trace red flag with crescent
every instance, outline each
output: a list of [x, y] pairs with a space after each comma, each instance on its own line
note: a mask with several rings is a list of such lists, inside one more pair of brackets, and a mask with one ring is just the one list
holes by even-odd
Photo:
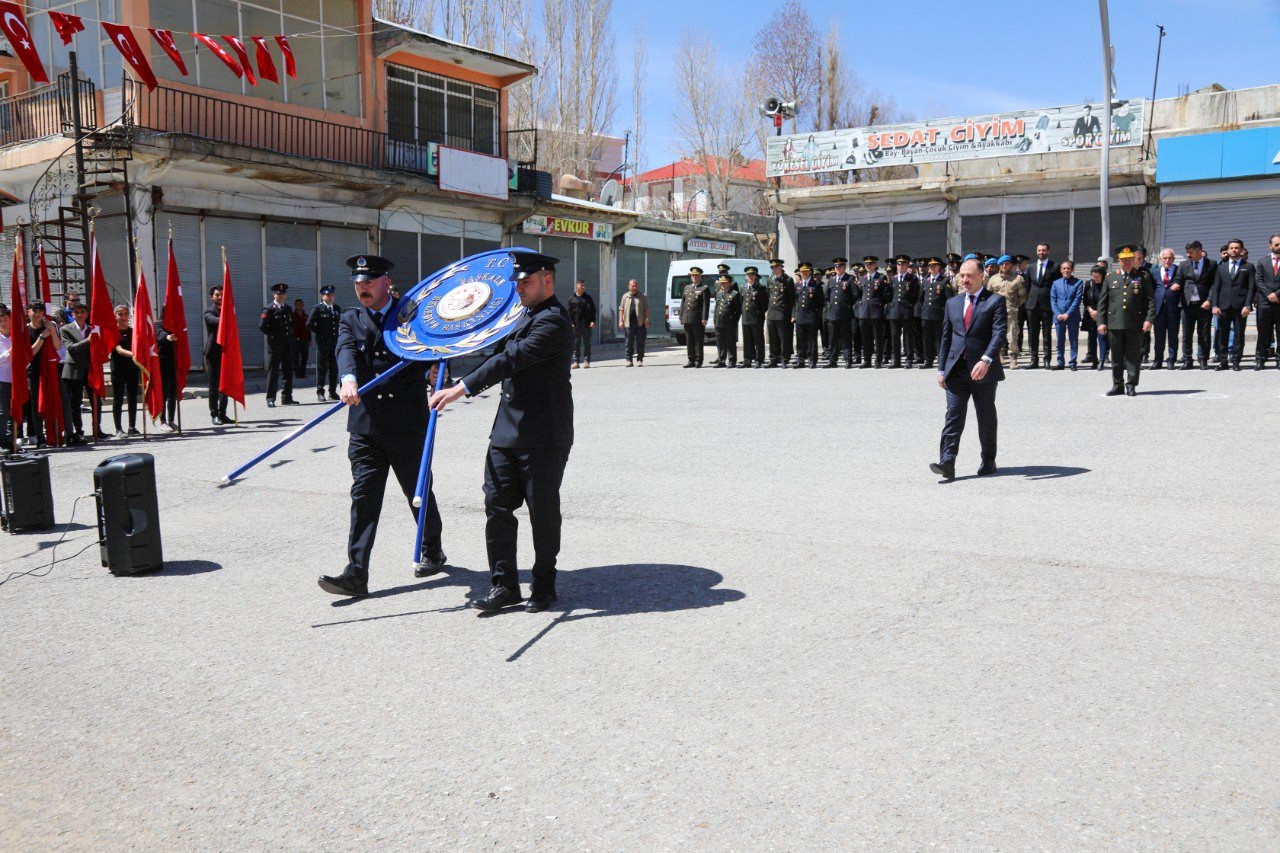
[[220, 310], [217, 342], [222, 348], [222, 357], [219, 390], [229, 398], [238, 401], [243, 407], [245, 403], [245, 384], [241, 348], [234, 304], [234, 294], [229, 266], [224, 257], [223, 264], [223, 298]]
[[49, 80], [34, 44], [22, 9], [17, 3], [5, 1], [0, 3], [0, 28], [35, 83], [47, 84]]
[[22, 418], [23, 406], [29, 401], [28, 367], [33, 358], [31, 342], [27, 330], [28, 325], [23, 319], [27, 302], [24, 259], [25, 259], [21, 229], [16, 236], [11, 272], [10, 297], [13, 306], [11, 318], [11, 343], [10, 358], [12, 374], [10, 411], [16, 421]]
[[90, 285], [91, 291], [90, 308], [90, 351], [88, 385], [99, 398], [105, 397], [104, 367], [120, 340], [120, 331], [114, 316], [112, 303], [97, 251], [96, 236], [90, 235]]
[[256, 60], [260, 78], [279, 84], [280, 80], [272, 57], [266, 43], [266, 38], [261, 36], [251, 36], [250, 38], [256, 46]]
[[70, 45], [76, 33], [85, 31], [85, 27], [80, 16], [72, 15], [51, 11], [49, 17], [55, 29], [62, 41], [63, 45]]
[[189, 34], [195, 39], [210, 49], [214, 54], [220, 60], [238, 77], [243, 77], [243, 72], [236, 60], [220, 45], [209, 36], [199, 33], [193, 32]]
[[[57, 331], [40, 346], [37, 389], [38, 393], [37, 410], [40, 414], [44, 425], [46, 442], [51, 446], [61, 446], [65, 425], [60, 377], [61, 367], [61, 357], [58, 351], [60, 340]], [[38, 243], [38, 272], [41, 286], [42, 298], [46, 307], [46, 325], [57, 325], [51, 311], [51, 291], [43, 245]]]
[[154, 318], [144, 271], [139, 270], [139, 278], [134, 303], [134, 319], [131, 349], [133, 353], [133, 360], [141, 370], [145, 389], [144, 406], [153, 419], [160, 417], [163, 411], [163, 389]]
[[172, 31], [153, 28], [148, 28], [153, 38], [174, 64], [183, 76], [188, 76], [188, 70], [174, 39]]
[[122, 56], [149, 90], [154, 90], [157, 85], [157, 80], [136, 38], [129, 27], [117, 24], [102, 22], [102, 26]]
[[246, 49], [240, 39], [234, 36], [223, 35], [221, 37], [233, 50], [243, 71], [244, 77], [249, 84], [254, 86], [258, 85], [257, 80], [253, 73], [252, 69]]
[[286, 72], [289, 77], [296, 79], [297, 76], [294, 55], [286, 37], [283, 35], [277, 35], [274, 39], [282, 51]]

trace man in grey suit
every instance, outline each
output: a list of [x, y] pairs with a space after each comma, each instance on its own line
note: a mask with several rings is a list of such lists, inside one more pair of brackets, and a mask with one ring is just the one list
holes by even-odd
[[[89, 329], [87, 324], [88, 308], [77, 302], [71, 305], [72, 321], [59, 328], [59, 334], [66, 351], [66, 359], [62, 366], [61, 379], [68, 445], [85, 445], [81, 408], [88, 378], [90, 348]], [[95, 440], [100, 433], [98, 417], [99, 409], [91, 392], [90, 399]]]
[[[1273, 338], [1280, 332], [1280, 233], [1270, 236], [1269, 245], [1270, 252], [1260, 260], [1256, 267], [1256, 278], [1254, 302], [1258, 315], [1257, 322], [1258, 335], [1257, 340], [1255, 370], [1263, 370]], [[1277, 356], [1277, 367], [1280, 368], [1280, 356]]]
[[1239, 372], [1243, 349], [1246, 323], [1251, 310], [1256, 280], [1256, 271], [1253, 264], [1243, 259], [1244, 248], [1242, 240], [1234, 239], [1228, 243], [1228, 257], [1219, 264], [1210, 296], [1212, 311], [1218, 322], [1215, 344], [1219, 360], [1216, 370], [1223, 371], [1228, 370], [1228, 354], [1231, 368]]

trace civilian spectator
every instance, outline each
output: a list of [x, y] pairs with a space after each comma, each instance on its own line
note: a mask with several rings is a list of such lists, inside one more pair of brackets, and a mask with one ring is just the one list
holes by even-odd
[[306, 311], [304, 300], [295, 298], [293, 321], [294, 353], [294, 369], [296, 378], [305, 378], [309, 356], [309, 350], [311, 339], [311, 331], [308, 325], [309, 316]]
[[[1025, 307], [1029, 331], [1029, 343], [1032, 359], [1031, 368], [1039, 367], [1040, 352], [1043, 352], [1045, 369], [1050, 366], [1052, 318], [1059, 312], [1051, 307], [1051, 296], [1053, 283], [1060, 275], [1058, 264], [1049, 258], [1049, 244], [1041, 242], [1036, 246], [1036, 258], [1029, 260], [1025, 275], [1028, 291]], [[1062, 362], [1060, 346], [1059, 351], [1059, 367]]]
[[1216, 348], [1219, 360], [1218, 371], [1228, 370], [1228, 355], [1231, 369], [1239, 371], [1244, 341], [1244, 334], [1256, 280], [1255, 266], [1243, 259], [1244, 248], [1242, 240], [1236, 239], [1228, 242], [1228, 259], [1219, 265], [1210, 298], [1213, 313], [1217, 320]]
[[[87, 323], [88, 309], [77, 302], [72, 305], [72, 320], [60, 328], [59, 333], [67, 354], [61, 370], [61, 381], [63, 385], [68, 445], [84, 444], [83, 425], [81, 407], [86, 390], [89, 367], [90, 343], [90, 328]], [[99, 414], [94, 395], [90, 392], [93, 431], [96, 439], [100, 431]]]
[[1078, 357], [1078, 338], [1081, 315], [1080, 310], [1083, 297], [1084, 283], [1074, 276], [1074, 262], [1065, 259], [1058, 270], [1059, 277], [1052, 283], [1050, 299], [1051, 310], [1056, 322], [1057, 338], [1057, 361], [1055, 369], [1060, 370], [1064, 368], [1064, 343], [1069, 341], [1070, 357], [1070, 369], [1076, 372]]
[[578, 279], [575, 284], [575, 291], [573, 296], [569, 298], [567, 307], [569, 316], [574, 328], [574, 359], [571, 367], [575, 369], [581, 365], [590, 368], [592, 336], [597, 320], [597, 309], [593, 299], [586, 291], [585, 279]]
[[[1273, 340], [1280, 331], [1280, 234], [1275, 234], [1270, 237], [1269, 246], [1270, 251], [1256, 266], [1255, 304], [1258, 315], [1257, 324], [1257, 337], [1255, 370], [1262, 370], [1265, 365]], [[1280, 357], [1277, 357], [1277, 367], [1280, 367]]]
[[1208, 258], [1200, 241], [1195, 240], [1185, 245], [1188, 259], [1180, 265], [1184, 297], [1182, 343], [1183, 369], [1192, 369], [1192, 342], [1193, 334], [1198, 343], [1198, 360], [1202, 370], [1208, 370], [1211, 350], [1210, 340], [1211, 314], [1210, 294], [1216, 275], [1216, 263]]
[[[61, 340], [56, 319], [46, 315], [45, 304], [41, 299], [34, 299], [29, 302], [27, 314], [29, 319], [28, 332], [32, 350], [32, 357], [27, 369], [28, 375], [29, 398], [25, 406], [25, 419], [28, 442], [38, 447], [47, 446], [43, 418], [40, 412], [41, 380], [41, 366], [46, 355], [44, 349], [48, 345], [58, 349], [59, 361], [66, 354], [61, 348]], [[56, 392], [61, 399], [62, 392], [60, 381]]]
[[11, 329], [11, 314], [7, 305], [0, 303], [0, 454], [9, 454], [15, 448], [15, 431], [10, 409], [12, 392]]
[[140, 373], [132, 351], [125, 346], [132, 342], [132, 329], [130, 325], [130, 310], [128, 306], [121, 304], [115, 307], [115, 315], [120, 337], [120, 341], [114, 349], [110, 358], [111, 379], [113, 391], [113, 416], [116, 437], [124, 437], [126, 434], [122, 426], [122, 408], [127, 395], [129, 417], [129, 427], [127, 435], [135, 436], [140, 434], [136, 428], [136, 421]]
[[638, 280], [633, 278], [628, 281], [628, 291], [623, 295], [618, 312], [618, 328], [625, 330], [627, 367], [633, 366], [633, 359], [639, 366], [643, 366], [647, 331], [650, 321], [650, 314], [646, 296], [640, 292]]
[[[1161, 251], [1158, 265], [1152, 272], [1155, 283], [1156, 318], [1154, 330], [1155, 336], [1155, 362], [1151, 369], [1160, 369], [1167, 364], [1168, 369], [1174, 369], [1177, 363], [1178, 345], [1178, 332], [1180, 325], [1183, 281], [1181, 271], [1175, 263], [1174, 249], [1165, 247]], [[1168, 356], [1165, 362], [1166, 348]]]
[[161, 415], [161, 424], [168, 432], [178, 429], [176, 422], [178, 399], [175, 344], [178, 337], [167, 330], [161, 325], [157, 323], [155, 330], [161, 377], [163, 401]]
[[1084, 300], [1086, 307], [1086, 312], [1090, 321], [1092, 339], [1090, 343], [1090, 353], [1096, 352], [1095, 370], [1102, 370], [1106, 367], [1109, 345], [1107, 336], [1098, 330], [1098, 303], [1100, 299], [1104, 280], [1108, 272], [1108, 267], [1106, 263], [1099, 263], [1090, 270], [1090, 280], [1085, 283]]

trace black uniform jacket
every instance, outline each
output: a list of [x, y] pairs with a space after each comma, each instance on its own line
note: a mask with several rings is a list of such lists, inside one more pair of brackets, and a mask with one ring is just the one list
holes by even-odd
[[[427, 416], [427, 380], [428, 362], [415, 362], [390, 379], [363, 395], [359, 404], [348, 407], [347, 431], [354, 434], [369, 435], [385, 435], [418, 432], [424, 429]], [[343, 311], [339, 323], [336, 355], [339, 376], [354, 375], [359, 387], [402, 360], [387, 349], [379, 326], [364, 306], [357, 306]], [[389, 302], [386, 310], [389, 316], [394, 316], [394, 305]]]
[[530, 311], [523, 325], [507, 339], [503, 348], [461, 379], [469, 396], [475, 396], [501, 381], [502, 394], [490, 436], [490, 443], [495, 447], [515, 449], [542, 447], [570, 447], [573, 442], [573, 406], [569, 366], [573, 355], [573, 328], [566, 310], [554, 295]]

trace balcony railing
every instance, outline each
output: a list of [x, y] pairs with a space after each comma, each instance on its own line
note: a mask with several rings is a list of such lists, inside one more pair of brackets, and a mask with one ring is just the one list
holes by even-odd
[[[0, 147], [70, 133], [73, 127], [71, 85], [69, 73], [63, 72], [54, 83], [20, 94], [0, 99]], [[82, 125], [86, 130], [96, 128], [97, 120], [96, 100], [93, 82], [81, 79], [79, 83]]]

